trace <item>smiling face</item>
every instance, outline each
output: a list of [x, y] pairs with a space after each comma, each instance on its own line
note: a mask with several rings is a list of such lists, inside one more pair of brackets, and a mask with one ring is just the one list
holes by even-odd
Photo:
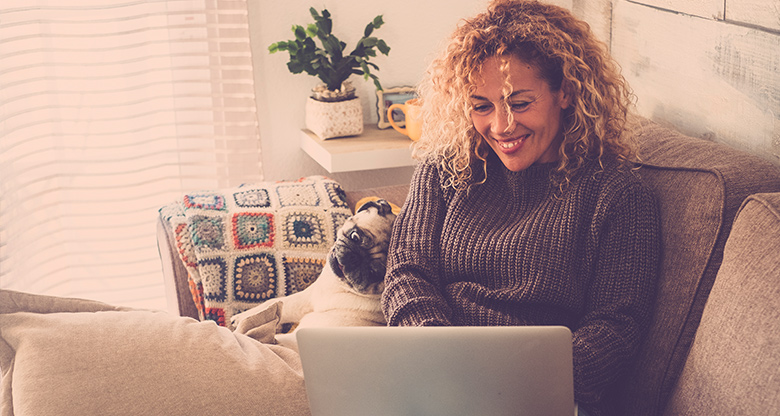
[[[569, 100], [563, 90], [552, 91], [548, 83], [539, 76], [536, 68], [513, 56], [487, 58], [477, 79], [476, 88], [470, 99], [472, 108], [471, 119], [476, 130], [496, 153], [507, 169], [517, 172], [525, 169], [535, 163], [553, 162], [559, 160], [558, 150], [563, 140], [562, 120], [562, 111], [569, 106]], [[501, 69], [502, 62], [507, 62], [508, 66], [505, 72]]]

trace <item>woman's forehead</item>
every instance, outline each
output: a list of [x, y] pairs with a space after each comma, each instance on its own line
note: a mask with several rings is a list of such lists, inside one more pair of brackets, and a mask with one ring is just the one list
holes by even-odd
[[474, 78], [474, 93], [480, 96], [480, 92], [493, 92], [500, 91], [505, 98], [525, 92], [538, 90], [545, 81], [540, 77], [536, 68], [518, 58], [512, 56], [510, 57], [493, 57], [486, 59]]

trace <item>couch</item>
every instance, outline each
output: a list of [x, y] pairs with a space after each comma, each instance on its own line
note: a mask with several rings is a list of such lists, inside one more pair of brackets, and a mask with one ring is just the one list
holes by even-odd
[[[615, 395], [620, 398], [626, 415], [706, 415], [719, 414], [770, 415], [780, 411], [780, 244], [780, 168], [760, 158], [724, 145], [686, 136], [646, 119], [640, 119], [637, 137], [642, 161], [639, 173], [656, 194], [662, 217], [663, 257], [652, 324], [636, 363]], [[182, 315], [197, 316], [187, 286], [186, 271], [176, 259], [171, 231], [161, 220], [157, 232], [169, 290], [169, 301]], [[347, 199], [352, 206], [358, 199], [372, 195], [381, 196], [399, 205], [403, 204], [409, 187], [403, 185], [372, 189], [347, 191]]]
[[[648, 120], [641, 120], [638, 136], [642, 159], [639, 174], [656, 193], [662, 218], [663, 258], [651, 327], [634, 366], [614, 393], [621, 400], [625, 415], [775, 415], [780, 405], [780, 168], [760, 158], [723, 145], [685, 136]], [[94, 302], [63, 299], [0, 291], [0, 366], [3, 370], [2, 415], [46, 414], [86, 414], [97, 408], [104, 414], [150, 414], [149, 408], [170, 414], [191, 414], [212, 411], [223, 414], [278, 414], [307, 414], [305, 402], [301, 402], [302, 382], [300, 363], [285, 351], [256, 345], [257, 327], [236, 335], [212, 322], [198, 322], [198, 314], [170, 222], [162, 218], [158, 224], [158, 239], [169, 301], [173, 309], [187, 318], [124, 310]], [[405, 185], [345, 192], [349, 206], [365, 196], [381, 196], [401, 206], [408, 190]], [[270, 310], [258, 327], [275, 328], [276, 311]], [[103, 366], [87, 366], [62, 355], [98, 360]], [[266, 359], [279, 363], [270, 374], [267, 365], [255, 367]], [[50, 413], [44, 411], [43, 397], [52, 400]], [[112, 393], [107, 399], [94, 399], [103, 392]], [[111, 319], [111, 329], [98, 324]], [[148, 361], [154, 362], [139, 373], [138, 369]], [[77, 376], [84, 384], [72, 385]], [[252, 390], [252, 382], [263, 386]]]

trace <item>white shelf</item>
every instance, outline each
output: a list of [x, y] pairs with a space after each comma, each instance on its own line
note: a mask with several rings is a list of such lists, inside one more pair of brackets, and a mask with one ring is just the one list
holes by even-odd
[[414, 166], [416, 162], [411, 156], [411, 140], [392, 129], [379, 129], [374, 125], [365, 125], [363, 135], [323, 140], [307, 129], [301, 130], [301, 148], [330, 173], [357, 171], [410, 166]]

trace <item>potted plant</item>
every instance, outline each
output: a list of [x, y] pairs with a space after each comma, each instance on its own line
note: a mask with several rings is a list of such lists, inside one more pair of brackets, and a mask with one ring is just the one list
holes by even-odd
[[[293, 25], [292, 30], [296, 39], [276, 42], [269, 46], [270, 54], [286, 50], [289, 54], [288, 70], [295, 75], [304, 72], [320, 79], [322, 83], [314, 88], [306, 106], [306, 127], [323, 139], [361, 134], [363, 129], [362, 107], [353, 87], [347, 79], [353, 74], [361, 75], [367, 80], [372, 79], [377, 89], [382, 89], [376, 74], [371, 73], [371, 69], [378, 70], [378, 66], [368, 61], [377, 55], [377, 50], [387, 56], [390, 49], [384, 41], [372, 36], [373, 31], [381, 27], [384, 23], [381, 15], [377, 16], [366, 26], [363, 36], [349, 54], [345, 54], [346, 44], [332, 34], [332, 21], [330, 13], [324, 8], [321, 14], [312, 7], [309, 11], [316, 22], [305, 27]], [[319, 41], [320, 46], [316, 44], [315, 39]]]

